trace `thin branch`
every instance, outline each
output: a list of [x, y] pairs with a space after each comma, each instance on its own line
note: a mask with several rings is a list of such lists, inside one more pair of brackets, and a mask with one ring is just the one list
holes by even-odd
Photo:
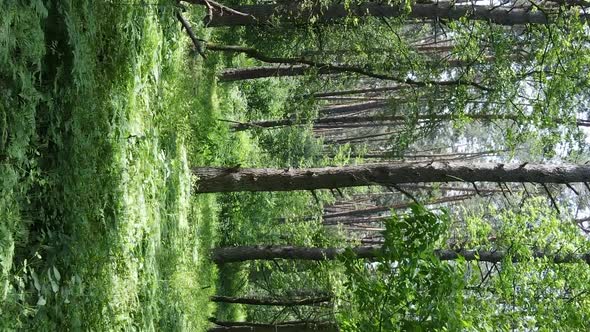
[[567, 183], [566, 182], [566, 186], [578, 196], [580, 195], [579, 193], [571, 184]]
[[194, 33], [190, 25], [186, 19], [179, 13], [181, 12], [177, 12], [176, 16], [186, 31], [195, 47], [196, 51], [204, 58], [206, 58], [206, 56], [203, 50], [202, 42], [205, 42], [205, 40], [197, 38]]
[[[395, 188], [395, 189], [403, 194], [412, 200], [417, 204], [420, 205], [420, 202], [411, 194], [407, 191], [400, 187], [395, 184], [391, 184], [391, 187]], [[394, 191], [392, 190], [390, 189], [390, 191]]]
[[541, 183], [541, 184], [545, 190], [549, 197], [552, 203], [552, 204], [560, 216], [561, 213], [556, 201], [549, 190], [545, 183]]
[[207, 7], [209, 12], [209, 21], [212, 18], [214, 9], [218, 11], [222, 16], [224, 11], [237, 15], [246, 17], [251, 15], [236, 10], [221, 4], [213, 0], [182, 0], [192, 4], [199, 5], [203, 5]]
[[477, 194], [477, 195], [482, 196], [482, 195], [477, 186], [475, 182], [471, 182], [472, 185], [474, 189]]

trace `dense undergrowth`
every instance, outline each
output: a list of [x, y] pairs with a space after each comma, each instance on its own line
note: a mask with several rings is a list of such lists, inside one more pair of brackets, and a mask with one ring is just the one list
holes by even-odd
[[[215, 292], [227, 295], [248, 292], [247, 274], [264, 266], [226, 266], [218, 271], [208, 259], [209, 249], [216, 245], [268, 243], [327, 245], [337, 240], [316, 223], [322, 202], [333, 198], [323, 192], [314, 197], [310, 192], [282, 193], [241, 193], [217, 195], [191, 195], [191, 188], [199, 182], [191, 174], [191, 167], [206, 165], [292, 167], [325, 165], [329, 161], [317, 157], [321, 147], [307, 130], [289, 128], [268, 133], [232, 133], [226, 120], [248, 121], [267, 116], [284, 117], [297, 106], [287, 100], [295, 86], [286, 81], [261, 80], [254, 83], [216, 84], [215, 71], [226, 66], [249, 65], [250, 59], [210, 53], [206, 59], [197, 56], [175, 17], [177, 9], [173, 1], [147, 1], [110, 2], [37, 0], [28, 5], [6, 2], [0, 5], [0, 165], [0, 330], [165, 330], [204, 331], [209, 324], [207, 318], [212, 315], [231, 321], [246, 317], [246, 307], [210, 304], [209, 296]], [[239, 35], [222, 32], [213, 36], [198, 23], [205, 14], [202, 8], [195, 7], [184, 13], [199, 36], [218, 42], [232, 43]], [[272, 281], [286, 286], [295, 282], [303, 284], [315, 278], [327, 289], [328, 273], [322, 279], [312, 275], [303, 279]]]
[[213, 74], [215, 59], [206, 66], [193, 56], [174, 16], [174, 1], [154, 2], [34, 1], [29, 6], [8, 0], [0, 6], [1, 25], [0, 30], [0, 167], [2, 182], [0, 189], [0, 330], [7, 330], [204, 330], [212, 308], [207, 298], [215, 289], [215, 270], [208, 261], [207, 253], [214, 239], [218, 206], [213, 195], [191, 196], [192, 178], [189, 165], [221, 163], [225, 157], [214, 151], [229, 151], [227, 133], [215, 120], [218, 111]]

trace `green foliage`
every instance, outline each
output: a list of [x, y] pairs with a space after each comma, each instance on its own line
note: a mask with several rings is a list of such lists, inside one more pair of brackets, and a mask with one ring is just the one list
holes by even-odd
[[[445, 245], [444, 237], [450, 220], [445, 213], [438, 215], [414, 205], [411, 213], [401, 218], [395, 217], [386, 223], [385, 244], [377, 261], [369, 263], [349, 255], [344, 261], [348, 278], [340, 295], [341, 300], [339, 321], [343, 329], [352, 331], [363, 330], [459, 330], [478, 331], [534, 329], [565, 331], [587, 328], [588, 304], [586, 294], [589, 286], [584, 281], [590, 271], [587, 263], [555, 264], [551, 258], [530, 260], [534, 250], [541, 250], [550, 255], [586, 252], [589, 248], [587, 241], [575, 226], [559, 220], [553, 211], [539, 200], [535, 199], [526, 203], [521, 212], [507, 211], [498, 214], [498, 221], [493, 230], [488, 224], [480, 231], [481, 222], [474, 218], [469, 219], [467, 229], [471, 238], [463, 244], [475, 249], [504, 251], [508, 254], [501, 263], [466, 262], [460, 258], [455, 261], [442, 262], [434, 255], [435, 249]], [[489, 241], [490, 233], [496, 236], [492, 247]]]
[[187, 59], [186, 41], [174, 17], [173, 3], [98, 3], [83, 1], [40, 2], [24, 5], [8, 1], [1, 4], [0, 53], [0, 119], [2, 171], [0, 222], [0, 329], [37, 331], [62, 330], [202, 330], [208, 325], [207, 317], [211, 309], [207, 296], [214, 291], [215, 271], [207, 257], [208, 249], [213, 246], [217, 204], [213, 196], [191, 198], [192, 178], [188, 161], [218, 159], [205, 153], [203, 137], [217, 135], [216, 144], [223, 144], [223, 130], [207, 126], [205, 114], [216, 108], [209, 102], [216, 97], [214, 89], [195, 89], [186, 82], [202, 82], [202, 86], [213, 87], [212, 73], [201, 73], [200, 63]]
[[345, 260], [346, 272], [349, 279], [344, 285], [346, 291], [343, 296], [348, 296], [351, 300], [350, 304], [343, 302], [342, 309], [347, 313], [340, 315], [341, 328], [346, 331], [370, 330], [375, 331], [410, 330], [460, 330], [465, 326], [460, 317], [462, 275], [460, 270], [453, 269], [438, 260], [434, 255], [434, 251], [448, 223], [448, 216], [444, 213], [437, 215], [415, 204], [410, 213], [402, 217], [395, 217], [386, 223], [385, 242], [382, 253], [375, 262], [369, 263], [351, 258]]
[[18, 306], [18, 301], [26, 296], [25, 290], [16, 290], [14, 284], [27, 272], [14, 266], [15, 256], [19, 246], [25, 243], [28, 236], [27, 225], [31, 223], [27, 216], [23, 214], [22, 205], [27, 203], [27, 193], [35, 185], [41, 183], [36, 157], [38, 153], [38, 141], [36, 133], [37, 119], [37, 110], [45, 104], [45, 98], [40, 86], [43, 59], [46, 53], [44, 32], [41, 24], [48, 14], [47, 7], [40, 1], [35, 1], [27, 5], [14, 2], [3, 2], [0, 6], [0, 14], [4, 18], [0, 24], [0, 158], [0, 176], [2, 180], [0, 187], [0, 260], [0, 315], [4, 317], [17, 316], [14, 320], [0, 320], [0, 330], [13, 329], [20, 324], [18, 316], [32, 313], [31, 306]]

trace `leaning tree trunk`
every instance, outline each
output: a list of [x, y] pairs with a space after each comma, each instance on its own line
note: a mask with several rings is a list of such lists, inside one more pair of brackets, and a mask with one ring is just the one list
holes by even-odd
[[[479, 20], [507, 26], [530, 24], [547, 24], [552, 22], [554, 18], [547, 10], [533, 10], [532, 6], [522, 7], [496, 6], [492, 7], [479, 5], [456, 5], [450, 2], [432, 3], [416, 3], [412, 5], [409, 13], [404, 13], [403, 5], [390, 5], [381, 3], [369, 2], [358, 5], [335, 4], [325, 8], [318, 6], [308, 9], [301, 9], [297, 2], [291, 2], [287, 4], [262, 4], [237, 6], [233, 8], [247, 15], [242, 16], [233, 14], [216, 15], [206, 18], [206, 22], [210, 27], [225, 26], [241, 26], [264, 25], [291, 23], [299, 23], [308, 24], [313, 16], [315, 23], [331, 23], [351, 16], [362, 17], [404, 17], [416, 19], [432, 19], [455, 20], [465, 17], [469, 20]], [[579, 19], [586, 20], [588, 15], [581, 13]]]
[[557, 183], [561, 184], [590, 182], [590, 165], [562, 165], [483, 163], [449, 162], [424, 162], [420, 163], [401, 163], [381, 164], [340, 167], [311, 168], [307, 169], [230, 168], [202, 167], [193, 168], [193, 173], [198, 177], [197, 186], [194, 191], [198, 193], [217, 192], [258, 191], [282, 191], [328, 189], [347, 187], [375, 185], [387, 185], [427, 182], [493, 182], [497, 183], [512, 182]]
[[[376, 246], [369, 246], [349, 248], [350, 249], [338, 248], [298, 247], [288, 246], [239, 246], [237, 247], [226, 247], [213, 249], [211, 257], [213, 261], [218, 264], [256, 260], [265, 260], [284, 259], [317, 261], [332, 260], [338, 259], [346, 250], [350, 250], [357, 258], [373, 260], [380, 256], [380, 247]], [[438, 249], [434, 251], [435, 256], [444, 261], [456, 260], [461, 257], [467, 261], [476, 261], [496, 263], [502, 262], [507, 255], [505, 251], [499, 250], [488, 251], [480, 250], [458, 250], [460, 251]], [[590, 264], [590, 253], [578, 254], [553, 254], [540, 251], [533, 251], [532, 255], [528, 257], [523, 257], [511, 256], [513, 262], [523, 261], [529, 259], [546, 258], [556, 263], [572, 263], [585, 262]]]
[[219, 332], [223, 331], [232, 332], [336, 332], [339, 330], [337, 325], [335, 323], [327, 322], [290, 322], [279, 324], [265, 324], [241, 322], [222, 322], [216, 321], [214, 322], [220, 326], [208, 329], [209, 332]]

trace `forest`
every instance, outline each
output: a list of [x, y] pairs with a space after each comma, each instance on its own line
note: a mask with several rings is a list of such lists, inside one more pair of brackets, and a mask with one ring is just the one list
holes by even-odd
[[194, 331], [198, 332], [511, 331], [590, 331], [590, 95], [590, 5], [586, 0], [0, 0], [0, 331]]

